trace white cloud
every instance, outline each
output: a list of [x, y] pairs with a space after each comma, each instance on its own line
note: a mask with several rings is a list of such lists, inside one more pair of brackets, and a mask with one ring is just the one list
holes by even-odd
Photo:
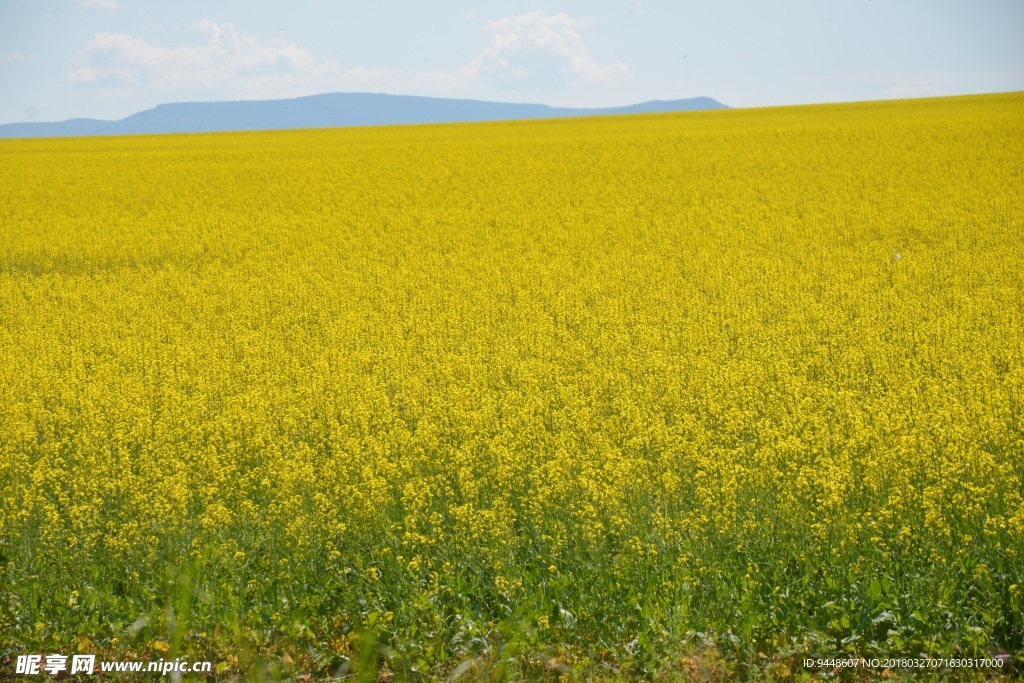
[[894, 99], [900, 99], [926, 97], [935, 97], [943, 95], [948, 93], [937, 87], [930, 85], [914, 85], [904, 84], [889, 88], [886, 92], [886, 97]]
[[447, 71], [423, 73], [418, 79], [423, 84], [464, 85], [490, 74], [496, 74], [517, 79], [526, 79], [535, 72], [536, 66], [523, 59], [527, 54], [541, 55], [547, 60], [560, 66], [560, 71], [586, 83], [597, 84], [612, 83], [629, 77], [630, 73], [626, 65], [618, 61], [605, 65], [600, 64], [591, 55], [577, 30], [586, 24], [561, 13], [549, 15], [539, 9], [525, 14], [507, 17], [486, 23], [483, 28], [491, 34], [490, 41], [481, 54], [464, 65]]
[[563, 13], [552, 14], [536, 11], [491, 21], [481, 26], [488, 35], [486, 46], [473, 60], [445, 72], [395, 73], [388, 70], [346, 66], [334, 59], [319, 59], [308, 49], [293, 42], [244, 34], [232, 24], [203, 20], [196, 25], [196, 38], [169, 46], [136, 29], [126, 33], [97, 32], [68, 64], [64, 76], [65, 85], [101, 89], [113, 96], [116, 91], [141, 95], [148, 101], [172, 101], [184, 99], [258, 99], [291, 97], [341, 90], [383, 91], [418, 91], [436, 95], [453, 89], [474, 92], [502, 81], [512, 85], [529, 79], [531, 85], [562, 87], [569, 83], [606, 84], [629, 78], [631, 72], [622, 62], [601, 63], [592, 56], [579, 32], [586, 24]]
[[114, 0], [83, 0], [82, 4], [85, 9], [96, 11], [113, 11], [119, 9], [119, 4]]
[[336, 60], [318, 61], [311, 51], [296, 44], [278, 40], [265, 41], [238, 32], [233, 24], [203, 20], [197, 27], [206, 41], [166, 48], [140, 37], [119, 33], [98, 33], [84, 46], [65, 73], [65, 81], [72, 85], [117, 87], [150, 88], [163, 92], [211, 89], [225, 96], [264, 97], [289, 97], [359, 84], [370, 84], [388, 75], [385, 69], [344, 68]]
[[[7, 62], [21, 62], [36, 60], [37, 55], [15, 51], [8, 53], [6, 53], [0, 50], [0, 68]], [[0, 47], [2, 47], [4, 43], [0, 42]]]

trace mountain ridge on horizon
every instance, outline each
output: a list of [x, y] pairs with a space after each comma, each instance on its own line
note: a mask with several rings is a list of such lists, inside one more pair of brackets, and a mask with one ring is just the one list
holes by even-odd
[[327, 93], [286, 99], [167, 103], [115, 120], [75, 118], [57, 122], [21, 122], [0, 124], [0, 138], [39, 138], [302, 129], [366, 126], [518, 120], [726, 109], [730, 107], [711, 98], [699, 97], [675, 100], [654, 100], [621, 107], [587, 108], [555, 107], [542, 104], [493, 102], [481, 100], [370, 93]]

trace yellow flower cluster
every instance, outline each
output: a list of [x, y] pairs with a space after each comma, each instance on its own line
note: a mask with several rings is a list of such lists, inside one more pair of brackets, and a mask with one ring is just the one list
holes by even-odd
[[393, 128], [0, 142], [0, 604], [0, 629], [21, 645], [39, 636], [22, 624], [45, 623], [49, 635], [120, 633], [141, 614], [165, 614], [169, 568], [192, 575], [191, 629], [213, 633], [227, 609], [248, 627], [298, 629], [323, 644], [383, 613], [394, 650], [442, 663], [473, 637], [498, 638], [495, 622], [516, 618], [552, 642], [628, 645], [638, 633], [733, 632], [746, 639], [812, 634], [942, 650], [1020, 644], [1024, 483], [1024, 95], [628, 117]]

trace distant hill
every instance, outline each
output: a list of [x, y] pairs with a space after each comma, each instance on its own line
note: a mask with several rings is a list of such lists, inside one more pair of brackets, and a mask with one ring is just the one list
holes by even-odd
[[729, 108], [713, 99], [704, 97], [666, 101], [657, 100], [629, 106], [612, 108], [561, 108], [538, 104], [503, 103], [474, 100], [359, 93], [334, 93], [278, 100], [163, 104], [116, 121], [89, 119], [73, 119], [61, 122], [31, 123], [15, 123], [0, 125], [0, 138], [57, 137], [289, 129], [534, 119], [624, 114], [673, 112]]

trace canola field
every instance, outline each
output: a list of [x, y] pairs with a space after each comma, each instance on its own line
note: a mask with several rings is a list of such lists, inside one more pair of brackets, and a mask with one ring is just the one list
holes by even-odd
[[0, 141], [0, 668], [24, 652], [211, 659], [222, 677], [294, 676], [572, 678], [788, 677], [807, 653], [1024, 654], [1024, 93], [945, 99], [546, 121], [259, 133]]

